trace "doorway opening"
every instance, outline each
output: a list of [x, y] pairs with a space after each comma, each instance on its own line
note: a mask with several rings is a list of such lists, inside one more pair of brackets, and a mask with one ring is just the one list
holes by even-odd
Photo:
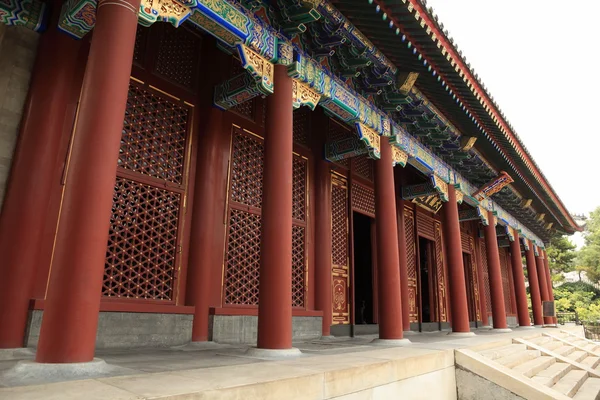
[[463, 253], [463, 261], [465, 282], [469, 320], [471, 322], [476, 322], [476, 306], [474, 290], [474, 279], [471, 262], [471, 255], [467, 253]]
[[353, 212], [354, 281], [354, 293], [355, 325], [374, 324], [377, 322], [374, 297], [374, 277], [373, 252], [372, 245], [373, 241], [372, 228], [372, 219], [360, 213]]
[[428, 323], [436, 321], [435, 314], [433, 307], [435, 303], [434, 298], [434, 292], [432, 282], [434, 276], [435, 276], [433, 268], [434, 263], [433, 254], [434, 242], [423, 237], [419, 237], [419, 282], [421, 310], [421, 323]]

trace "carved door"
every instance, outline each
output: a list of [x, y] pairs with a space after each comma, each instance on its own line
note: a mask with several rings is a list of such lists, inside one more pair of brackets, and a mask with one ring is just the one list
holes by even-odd
[[332, 274], [333, 324], [350, 324], [349, 274], [349, 246], [348, 207], [348, 186], [346, 178], [333, 172], [331, 176], [332, 189]]
[[410, 322], [414, 323], [418, 322], [418, 317], [419, 311], [418, 307], [417, 270], [416, 241], [415, 243], [415, 228], [414, 213], [411, 208], [405, 207], [403, 211], [404, 213], [404, 225], [406, 241], [406, 249], [400, 249], [400, 251], [406, 251], [407, 259], [408, 290], [409, 308], [409, 314]]
[[440, 221], [435, 221], [435, 250], [436, 272], [436, 276], [438, 291], [437, 289], [438, 297], [438, 312], [440, 322], [448, 322], [447, 305], [447, 286], [444, 266], [443, 249], [441, 226]]

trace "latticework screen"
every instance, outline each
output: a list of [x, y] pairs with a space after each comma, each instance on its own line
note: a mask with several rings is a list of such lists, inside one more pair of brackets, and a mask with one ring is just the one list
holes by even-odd
[[370, 181], [374, 181], [374, 167], [373, 160], [365, 155], [359, 156], [353, 158], [354, 173], [361, 177], [366, 179]]
[[102, 294], [107, 297], [114, 297], [159, 300], [175, 300], [176, 273], [179, 266], [180, 248], [179, 242], [182, 207], [186, 184], [185, 154], [188, 145], [190, 110], [186, 105], [179, 104], [133, 82], [130, 86], [121, 144], [111, 220]]
[[448, 317], [446, 308], [447, 306], [447, 291], [444, 267], [443, 249], [441, 225], [438, 221], [435, 221], [435, 230], [434, 234], [435, 240], [435, 251], [436, 273], [438, 288], [439, 321], [444, 322], [448, 321]]
[[405, 249], [400, 249], [400, 251], [406, 251], [409, 295], [409, 308], [410, 322], [418, 322], [417, 287], [417, 270], [416, 247], [414, 225], [414, 214], [412, 209], [404, 208], [404, 223], [406, 247]]
[[[234, 127], [232, 143], [229, 196], [229, 214], [225, 260], [224, 303], [230, 305], [258, 306], [260, 255], [261, 219], [264, 147], [261, 138]], [[292, 253], [292, 303], [294, 307], [305, 307], [306, 272], [307, 186], [308, 163], [306, 158], [294, 156], [293, 164]]]
[[196, 76], [195, 72], [198, 64], [201, 41], [200, 37], [194, 33], [184, 28], [175, 28], [169, 24], [156, 24], [158, 32], [158, 52], [155, 67], [156, 73], [172, 82], [189, 89], [194, 89], [196, 85]]
[[375, 194], [373, 189], [362, 185], [357, 183], [352, 183], [352, 206], [353, 210], [358, 211], [372, 217], [375, 217]]
[[487, 256], [487, 251], [484, 239], [480, 239], [480, 244], [479, 248], [480, 248], [482, 268], [484, 276], [484, 286], [485, 294], [484, 292], [485, 297], [487, 313], [490, 314], [492, 310], [491, 305], [491, 299], [490, 284], [488, 263]]
[[506, 252], [504, 248], [500, 248], [499, 251], [500, 262], [502, 281], [502, 285], [504, 298], [505, 310], [506, 313], [512, 313], [511, 300], [508, 266]]
[[301, 107], [293, 111], [293, 137], [294, 143], [304, 146], [308, 146], [310, 138], [310, 119], [309, 121], [311, 110], [306, 107]]
[[333, 324], [346, 324], [350, 323], [350, 317], [349, 310], [350, 306], [349, 297], [349, 239], [348, 216], [348, 190], [347, 181], [342, 177], [336, 174], [332, 174], [332, 268]]
[[434, 232], [434, 220], [430, 217], [421, 212], [417, 211], [416, 216], [418, 233], [425, 236], [429, 238], [434, 238], [435, 233]]
[[[352, 132], [349, 127], [343, 125], [330, 117], [328, 124], [327, 140], [330, 142], [342, 140], [353, 136], [356, 134]], [[344, 168], [348, 169], [350, 165], [350, 158], [345, 158], [334, 163]]]

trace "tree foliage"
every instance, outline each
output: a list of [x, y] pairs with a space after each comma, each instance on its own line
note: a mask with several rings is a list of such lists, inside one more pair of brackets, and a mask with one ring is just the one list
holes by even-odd
[[584, 232], [585, 246], [580, 250], [577, 262], [586, 272], [588, 278], [594, 282], [600, 281], [600, 207], [599, 207], [591, 213], [586, 225], [586, 232]]
[[550, 244], [547, 248], [547, 253], [549, 261], [549, 266], [553, 275], [574, 271], [574, 261], [577, 255], [576, 251], [576, 246], [571, 242], [567, 236], [558, 236], [558, 235], [551, 238]]

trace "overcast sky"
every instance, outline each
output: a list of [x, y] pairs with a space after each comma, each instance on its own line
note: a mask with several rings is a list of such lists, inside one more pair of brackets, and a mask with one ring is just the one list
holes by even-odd
[[582, 0], [575, 2], [550, 0], [428, 0], [427, 5], [432, 7], [467, 60], [478, 74], [550, 183], [571, 213], [588, 213], [600, 205], [600, 185], [597, 181], [600, 174], [600, 123], [596, 121], [600, 116], [600, 80], [596, 63], [598, 59], [597, 19], [600, 15], [600, 0]]

